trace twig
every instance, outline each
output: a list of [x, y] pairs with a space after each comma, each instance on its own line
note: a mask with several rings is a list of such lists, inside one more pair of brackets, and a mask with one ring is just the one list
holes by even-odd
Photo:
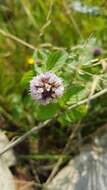
[[[56, 164], [49, 177], [45, 184], [46, 185], [48, 185], [56, 174], [59, 168], [63, 162], [64, 157], [62, 156], [58, 161]], [[78, 129], [79, 125], [78, 124], [70, 136], [65, 147], [63, 151], [63, 156], [64, 154], [64, 152], [65, 154], [67, 150], [69, 146], [69, 145], [75, 134]], [[76, 104], [72, 105], [73, 106], [68, 107], [68, 110], [70, 110], [77, 107], [78, 106], [79, 106], [88, 102], [89, 100], [89, 98], [88, 98], [86, 99], [85, 99], [81, 101]], [[101, 91], [90, 97], [90, 100], [93, 100], [106, 93], [107, 93], [107, 89], [105, 89]]]
[[62, 154], [63, 154], [59, 159], [52, 171], [48, 179], [45, 184], [45, 186], [48, 185], [56, 174], [59, 169], [59, 168], [62, 164], [65, 156], [62, 156], [66, 154], [67, 157], [68, 155], [68, 150], [70, 143], [71, 145], [71, 140], [74, 138], [75, 134], [77, 131], [79, 127], [79, 123], [74, 129], [70, 136], [69, 137], [69, 138], [65, 146]]
[[[4, 149], [0, 151], [0, 155], [1, 155], [10, 149], [22, 142], [27, 138], [33, 133], [38, 131], [43, 128], [47, 126], [46, 125], [50, 123], [50, 121], [54, 120], [53, 119], [53, 118], [51, 119], [39, 124], [39, 125], [33, 128], [27, 132], [22, 136], [18, 138], [18, 139], [13, 142], [8, 144]], [[69, 112], [70, 111], [75, 108], [83, 104], [87, 103], [89, 99], [87, 98], [79, 102], [68, 107]], [[93, 100], [107, 93], [107, 88], [106, 88], [101, 91], [90, 97], [90, 100]], [[61, 111], [60, 116], [62, 113]]]
[[27, 132], [25, 134], [14, 141], [10, 143], [5, 147], [4, 148], [4, 149], [0, 151], [0, 156], [6, 152], [10, 149], [14, 147], [25, 140], [27, 138], [33, 133], [38, 131], [43, 128], [47, 126], [46, 125], [51, 121], [49, 120], [48, 120], [44, 122], [39, 124], [40, 125], [36, 126]]
[[34, 162], [35, 161], [31, 160], [29, 161], [30, 165], [30, 168], [33, 174], [33, 176], [35, 180], [35, 182], [36, 182], [41, 185], [41, 181], [40, 180], [37, 172], [35, 167]]
[[39, 37], [40, 35], [40, 37], [44, 35], [45, 29], [51, 24], [51, 20], [50, 17], [52, 12], [54, 1], [55, 0], [51, 0], [50, 3], [49, 10], [46, 18], [46, 22], [42, 27], [40, 31], [41, 31]]
[[[63, 156], [61, 157], [60, 158], [54, 167], [51, 174], [50, 175], [47, 181], [44, 185], [45, 186], [47, 186], [51, 181], [54, 177], [59, 169], [60, 166], [62, 165], [64, 157]], [[105, 129], [106, 127], [107, 129], [107, 124], [103, 125], [103, 126], [99, 128], [91, 134], [90, 134], [83, 138], [82, 143], [81, 141], [82, 145], [80, 148], [82, 150], [84, 147], [83, 142], [89, 138], [94, 139], [92, 138], [96, 136], [96, 132], [98, 136], [99, 133], [101, 133], [101, 131]], [[69, 148], [70, 143], [74, 136], [76, 131], [78, 130], [78, 124], [76, 128], [70, 136], [66, 145], [63, 152], [64, 155], [64, 151], [66, 156], [68, 158], [69, 158], [69, 154], [70, 153], [66, 152], [68, 146]], [[74, 150], [76, 147], [73, 147]]]
[[36, 47], [32, 45], [17, 37], [7, 32], [6, 32], [2, 29], [0, 29], [0, 34], [2, 34], [2, 35], [11, 39], [17, 42], [18, 42], [23, 45], [31, 49], [35, 50], [36, 48]]
[[51, 165], [38, 166], [37, 165], [37, 170], [40, 171], [40, 170], [45, 171], [50, 171], [54, 168], [55, 164], [49, 164]]
[[66, 12], [66, 14], [71, 22], [72, 22], [73, 25], [77, 34], [79, 35], [82, 40], [83, 38], [83, 37], [77, 23], [76, 22], [72, 13], [72, 10], [70, 10], [65, 0], [63, 0], [63, 6]]
[[[79, 106], [88, 102], [89, 98], [87, 98], [85, 99], [80, 101], [75, 104], [72, 105], [68, 107], [68, 110], [70, 110]], [[101, 91], [97, 93], [90, 97], [90, 100], [93, 100], [107, 93], [107, 88], [106, 88]]]
[[[10, 112], [10, 109], [8, 109], [9, 107], [8, 103], [5, 98], [5, 96], [4, 98], [1, 94], [0, 96], [0, 114], [2, 114], [3, 115], [5, 119], [7, 119], [13, 124], [18, 127], [22, 127], [23, 129], [23, 124], [19, 121], [17, 122], [14, 118], [9, 112]], [[24, 109], [23, 111], [23, 115], [26, 119], [28, 123], [29, 124], [25, 125], [25, 128], [29, 127], [30, 124], [32, 127], [32, 123], [30, 119], [29, 121], [28, 114]], [[3, 107], [2, 105], [3, 103]]]
[[28, 16], [28, 18], [32, 24], [35, 28], [37, 30], [38, 29], [38, 25], [35, 18], [34, 17], [32, 13], [32, 8], [30, 0], [25, 1], [27, 0], [20, 0], [21, 3], [27, 16]]
[[13, 124], [18, 127], [20, 127], [18, 126], [22, 127], [21, 123], [18, 123], [12, 116], [12, 115], [7, 112], [4, 108], [0, 106], [0, 113], [8, 120]]
[[25, 45], [24, 46], [29, 48], [33, 50], [37, 49], [38, 48], [50, 48], [54, 50], [62, 50], [66, 49], [66, 48], [54, 46], [50, 43], [45, 43], [41, 44], [36, 47], [33, 45], [25, 41], [14, 35], [9, 33], [10, 32], [7, 32], [0, 28], [0, 35], [1, 33], [4, 37], [9, 38], [21, 44], [21, 45]]

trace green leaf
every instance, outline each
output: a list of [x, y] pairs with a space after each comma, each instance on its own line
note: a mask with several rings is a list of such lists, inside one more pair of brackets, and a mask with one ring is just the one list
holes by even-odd
[[57, 62], [61, 55], [61, 53], [62, 52], [56, 51], [49, 54], [49, 55], [46, 63], [47, 67], [48, 70], [52, 69], [56, 62]]
[[79, 92], [78, 90], [78, 93], [70, 97], [69, 102], [68, 100], [67, 105], [71, 105], [76, 103], [88, 97], [91, 91], [92, 85], [92, 81], [88, 82], [84, 85], [84, 89], [83, 87]]
[[47, 69], [50, 70], [52, 69], [55, 70], [53, 69], [57, 70], [62, 67], [65, 62], [67, 58], [68, 53], [67, 55], [67, 53], [63, 51], [64, 52], [60, 51], [57, 51], [50, 53], [46, 62]]
[[28, 85], [30, 80], [31, 80], [34, 75], [33, 71], [31, 70], [27, 72], [23, 75], [23, 76], [21, 80], [21, 88], [22, 86], [25, 90], [26, 89]]
[[58, 118], [59, 122], [63, 125], [67, 125], [69, 123], [77, 123], [79, 121], [86, 115], [87, 111], [87, 105], [82, 105], [70, 111], [67, 111], [62, 115]]
[[50, 104], [43, 106], [42, 105], [40, 106], [39, 107], [37, 114], [37, 118], [40, 120], [46, 120], [51, 118], [59, 111], [59, 107], [58, 104], [56, 104], [50, 103]]
[[60, 106], [63, 107], [64, 107], [64, 106], [67, 102], [68, 101], [73, 97], [73, 100], [75, 96], [75, 99], [78, 95], [84, 88], [82, 85], [73, 85], [67, 89], [66, 90], [63, 96], [59, 101]]

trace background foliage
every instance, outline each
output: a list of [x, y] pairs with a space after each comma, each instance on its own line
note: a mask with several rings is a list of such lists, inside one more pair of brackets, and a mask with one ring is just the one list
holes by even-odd
[[[53, 164], [58, 158], [53, 155], [61, 154], [69, 136], [78, 124], [80, 126], [73, 138], [72, 147], [76, 144], [77, 145], [88, 135], [107, 122], [107, 108], [106, 94], [97, 99], [90, 101], [91, 96], [96, 93], [107, 87], [107, 65], [106, 61], [107, 49], [107, 14], [106, 12], [107, 4], [106, 0], [98, 0], [94, 1], [90, 0], [76, 1], [66, 0], [36, 0], [32, 1], [28, 0], [1, 0], [0, 3], [0, 125], [2, 129], [6, 131], [10, 139], [19, 134], [19, 136], [39, 123], [48, 119], [53, 119], [50, 128], [45, 129], [38, 134], [34, 134], [23, 146], [25, 151], [21, 152], [20, 145], [16, 152], [20, 153], [21, 163], [26, 160], [32, 159], [38, 161], [34, 164]], [[38, 73], [48, 71], [46, 70], [51, 70], [64, 79], [65, 92], [64, 96], [55, 103], [51, 103], [47, 106], [43, 106], [33, 101], [29, 95], [29, 80]], [[42, 167], [38, 172], [41, 182], [45, 181], [51, 169], [48, 171], [43, 172]], [[76, 107], [73, 110], [69, 110], [69, 107], [81, 101], [87, 97], [87, 103]], [[77, 153], [74, 149], [70, 154]], [[46, 156], [46, 158], [44, 154], [50, 154]], [[39, 161], [43, 159], [43, 163]]]

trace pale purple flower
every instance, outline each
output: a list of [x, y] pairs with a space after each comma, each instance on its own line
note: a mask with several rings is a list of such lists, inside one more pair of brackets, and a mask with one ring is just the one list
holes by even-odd
[[42, 104], [48, 104], [50, 101], [55, 100], [59, 97], [61, 97], [63, 95], [64, 89], [63, 83], [61, 79], [62, 78], [60, 78], [53, 73], [51, 72], [48, 72], [41, 74], [35, 77], [33, 77], [33, 78], [30, 82], [30, 90], [32, 98], [37, 101], [41, 103]]
[[102, 53], [102, 49], [98, 47], [96, 47], [93, 51], [93, 56], [96, 57], [101, 55]]

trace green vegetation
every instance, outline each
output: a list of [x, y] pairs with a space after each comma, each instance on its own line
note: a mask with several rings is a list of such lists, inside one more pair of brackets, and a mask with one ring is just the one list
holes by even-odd
[[[8, 0], [1, 0], [0, 3], [0, 126], [2, 130], [6, 131], [9, 138], [11, 139], [17, 136], [20, 136], [41, 122], [51, 119], [48, 128], [47, 127], [37, 133], [31, 135], [28, 140], [24, 142], [15, 149], [20, 164], [27, 165], [26, 160], [34, 160], [37, 167], [41, 166], [38, 173], [42, 183], [46, 181], [53, 167], [46, 171], [42, 170], [42, 165], [46, 164], [48, 166], [56, 163], [56, 160], [61, 159], [60, 156], [65, 154], [64, 161], [63, 158], [61, 164], [65, 164], [69, 159], [69, 155], [74, 155], [78, 153], [77, 146], [79, 150], [79, 146], [85, 142], [89, 142], [91, 138], [103, 125], [107, 123], [107, 92], [106, 94], [107, 82], [107, 15], [106, 11], [107, 5], [106, 0], [102, 1], [98, 0], [93, 1], [91, 0], [76, 1], [70, 0]], [[42, 105], [37, 102], [33, 101], [29, 93], [29, 82], [33, 76], [49, 71], [51, 71], [63, 79], [64, 87], [64, 95], [56, 102], [52, 102], [47, 105]], [[24, 149], [22, 153], [22, 148]]]

